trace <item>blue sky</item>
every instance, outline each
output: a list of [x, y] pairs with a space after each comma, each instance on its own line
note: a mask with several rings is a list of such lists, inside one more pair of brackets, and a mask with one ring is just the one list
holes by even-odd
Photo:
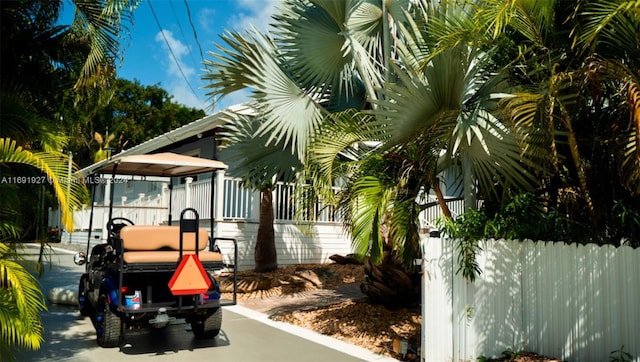
[[[215, 51], [215, 43], [221, 43], [220, 36], [226, 29], [240, 31], [254, 26], [261, 30], [265, 30], [280, 0], [142, 0], [134, 14], [134, 23], [121, 67], [118, 72], [119, 77], [131, 80], [138, 79], [142, 85], [158, 85], [169, 92], [173, 97], [174, 101], [191, 107], [202, 108], [209, 114], [214, 113], [211, 109], [212, 103], [202, 88], [205, 84], [200, 78], [203, 73], [201, 50], [205, 59], [212, 59], [206, 52]], [[231, 105], [247, 100], [246, 92], [227, 96], [216, 106], [215, 111], [219, 111]], [[71, 19], [73, 7], [68, 1], [65, 5], [66, 18]], [[190, 22], [188, 11], [192, 14]]]

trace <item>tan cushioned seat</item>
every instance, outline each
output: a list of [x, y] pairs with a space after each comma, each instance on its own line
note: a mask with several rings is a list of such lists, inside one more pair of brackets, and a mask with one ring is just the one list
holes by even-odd
[[[171, 263], [169, 262], [177, 263], [179, 258], [179, 251], [128, 251], [124, 253], [123, 259], [125, 263], [133, 264], [136, 263]], [[222, 262], [222, 255], [223, 254], [209, 251], [200, 251], [197, 258], [202, 262]], [[196, 254], [192, 251], [183, 253], [183, 256], [190, 254]]]
[[[179, 258], [180, 242], [180, 230], [179, 226], [160, 226], [138, 225], [130, 225], [122, 228], [119, 235], [123, 242], [124, 253], [123, 254], [123, 261], [126, 263], [154, 263], [177, 262]], [[198, 233], [199, 237], [198, 244], [199, 251], [198, 256], [201, 262], [222, 262], [222, 254], [205, 250], [208, 243], [208, 234], [207, 230], [203, 228], [199, 228]], [[195, 254], [195, 233], [183, 233], [183, 255], [190, 254]]]
[[[120, 232], [120, 237], [123, 241], [124, 251], [153, 251], [165, 248], [180, 251], [180, 230], [179, 226], [166, 226], [132, 225], [123, 227]], [[195, 251], [195, 233], [184, 233], [183, 240], [183, 251]], [[199, 228], [199, 250], [204, 250], [208, 243], [208, 234], [207, 230], [203, 228]]]

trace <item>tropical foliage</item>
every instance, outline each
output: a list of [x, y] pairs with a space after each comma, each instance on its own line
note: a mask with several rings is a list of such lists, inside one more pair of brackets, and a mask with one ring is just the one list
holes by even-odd
[[[245, 142], [252, 144], [243, 160], [250, 170], [252, 163], [265, 164], [263, 156], [273, 159], [274, 152], [263, 153], [262, 145], [279, 148], [282, 155], [272, 166], [281, 174], [261, 173], [271, 180], [284, 180], [293, 172], [301, 176], [297, 179], [302, 183], [313, 179], [300, 174], [310, 142], [317, 135], [321, 125], [332, 117], [331, 113], [352, 108], [361, 109], [365, 107], [367, 91], [373, 92], [371, 81], [380, 85], [380, 79], [365, 79], [364, 83], [360, 74], [379, 78], [383, 69], [379, 61], [382, 57], [382, 49], [376, 38], [380, 33], [379, 15], [374, 8], [362, 3], [315, 1], [285, 1], [274, 19], [277, 23], [272, 34], [261, 34], [255, 30], [242, 33], [229, 32], [222, 37], [227, 46], [218, 48], [218, 53], [212, 53], [214, 60], [208, 64], [209, 73], [204, 78], [211, 81], [212, 94], [223, 96], [244, 87], [251, 88], [253, 100], [247, 105], [260, 124], [244, 134]], [[237, 140], [231, 140], [229, 149], [236, 147]], [[402, 15], [401, 8], [396, 8], [396, 14]], [[355, 12], [354, 19], [349, 20], [349, 15]], [[352, 30], [358, 30], [352, 35], [348, 32]], [[262, 168], [258, 166], [257, 171], [262, 173]], [[232, 163], [232, 169], [239, 165]]]
[[110, 99], [108, 104], [98, 105], [93, 102], [85, 102], [83, 106], [72, 109], [67, 115], [70, 119], [67, 126], [75, 136], [71, 139], [68, 147], [73, 151], [75, 161], [82, 167], [93, 163], [97, 157], [107, 157], [108, 151], [115, 153], [142, 143], [152, 138], [177, 128], [187, 123], [205, 116], [205, 112], [176, 103], [167, 91], [156, 85], [143, 85], [137, 80], [118, 79], [114, 81]]
[[[483, 201], [486, 220], [496, 220], [490, 227], [496, 236], [542, 237], [541, 233], [527, 234], [530, 212], [549, 222], [544, 236], [571, 241], [620, 244], [625, 239], [638, 246], [638, 227], [640, 154], [637, 145], [640, 133], [638, 91], [640, 48], [639, 3], [631, 1], [441, 1], [337, 1], [285, 0], [269, 34], [229, 32], [223, 36], [227, 46], [220, 48], [209, 65], [212, 93], [224, 95], [245, 87], [253, 90], [250, 107], [261, 120], [245, 140], [288, 149], [305, 167], [298, 169], [299, 180], [308, 181], [323, 200], [340, 206], [358, 251], [380, 261], [386, 244], [399, 251], [408, 263], [417, 253], [419, 201], [425, 190], [433, 189], [446, 215], [448, 211], [439, 187], [442, 170], [458, 168], [468, 206], [473, 206], [476, 192]], [[336, 197], [329, 187], [343, 184], [345, 191]], [[474, 255], [473, 250], [460, 247], [460, 255]], [[504, 229], [506, 221], [519, 224], [509, 230]], [[260, 157], [246, 157], [249, 164]]]
[[39, 317], [39, 312], [46, 309], [46, 304], [37, 279], [21, 264], [15, 261], [16, 255], [6, 244], [0, 242], [0, 352], [4, 361], [6, 356], [9, 361], [12, 354], [12, 347], [38, 349], [43, 341], [42, 334], [43, 327]]
[[[10, 171], [2, 174], [3, 185], [8, 188], [13, 185], [28, 184], [50, 184], [60, 205], [62, 212], [62, 218], [63, 226], [68, 229], [73, 229], [73, 210], [82, 206], [87, 199], [87, 189], [73, 169], [69, 170], [69, 160], [64, 154], [55, 151], [43, 152], [30, 152], [17, 145], [15, 140], [0, 138], [0, 165], [6, 166], [19, 165], [29, 166], [41, 172], [33, 174], [14, 174]], [[11, 204], [6, 204], [2, 207], [4, 215], [11, 215]], [[0, 240], [7, 241], [12, 233], [0, 235]], [[4, 222], [11, 223], [9, 218]]]
[[[640, 5], [636, 2], [614, 1], [559, 2], [551, 1], [528, 2], [487, 1], [469, 10], [469, 23], [457, 23], [449, 26], [447, 33], [452, 35], [439, 39], [443, 43], [454, 44], [471, 39], [486, 46], [499, 46], [502, 56], [493, 58], [515, 89], [502, 99], [500, 105], [504, 112], [504, 121], [518, 137], [524, 159], [537, 167], [534, 173], [540, 182], [536, 193], [547, 214], [560, 218], [559, 223], [572, 225], [571, 231], [558, 233], [555, 240], [620, 244], [624, 239], [636, 246], [640, 245], [637, 225], [631, 225], [630, 220], [638, 220], [632, 211], [640, 208], [638, 175], [640, 162], [637, 143], [639, 130], [637, 93], [640, 77], [640, 38], [637, 31], [640, 27]], [[497, 211], [495, 204], [486, 206], [490, 217]]]
[[245, 109], [243, 113], [228, 115], [228, 123], [225, 130], [220, 136], [229, 144], [220, 159], [230, 165], [229, 172], [230, 176], [243, 178], [246, 186], [254, 190], [260, 191], [260, 201], [259, 222], [254, 257], [254, 270], [258, 272], [265, 272], [277, 269], [277, 256], [275, 244], [274, 218], [272, 190], [277, 181], [292, 182], [295, 178], [295, 172], [300, 166], [300, 162], [293, 154], [277, 144], [269, 144], [267, 136], [255, 136], [255, 132], [260, 125], [256, 117]]
[[107, 101], [110, 97], [108, 90], [115, 78], [116, 61], [121, 54], [120, 41], [135, 4], [127, 0], [103, 2], [76, 1], [76, 17], [71, 27], [57, 24], [63, 1], [20, 0], [0, 2], [1, 32], [3, 51], [0, 56], [3, 70], [0, 74], [0, 116], [2, 127], [0, 138], [0, 209], [1, 220], [0, 229], [0, 348], [3, 358], [11, 359], [13, 348], [38, 348], [42, 342], [39, 312], [46, 308], [38, 283], [23, 266], [15, 261], [15, 255], [8, 246], [24, 238], [38, 236], [29, 230], [35, 223], [35, 230], [42, 230], [43, 218], [39, 216], [44, 208], [45, 190], [51, 190], [62, 210], [64, 227], [71, 230], [73, 222], [70, 211], [86, 200], [86, 189], [80, 179], [72, 177], [76, 167], [62, 150], [67, 148], [68, 142], [65, 126], [67, 111], [86, 102]]
[[[245, 86], [255, 91], [250, 105], [261, 120], [261, 124], [252, 135], [256, 145], [266, 137], [267, 144], [280, 144], [304, 163], [305, 170], [299, 169], [299, 179], [311, 182], [314, 190], [328, 202], [339, 206], [353, 237], [355, 249], [380, 263], [386, 243], [401, 252], [408, 266], [418, 253], [418, 216], [421, 206], [414, 201], [423, 190], [433, 189], [440, 195], [438, 175], [444, 169], [464, 161], [470, 181], [472, 173], [485, 193], [499, 194], [498, 186], [532, 188], [532, 177], [521, 165], [517, 140], [497, 118], [494, 94], [504, 89], [502, 79], [491, 71], [491, 56], [480, 49], [461, 46], [451, 48], [431, 58], [427, 19], [447, 16], [442, 10], [427, 3], [417, 6], [408, 1], [377, 2], [305, 1], [285, 1], [280, 13], [274, 17], [274, 31], [269, 36], [254, 32], [225, 34], [226, 47], [220, 49], [210, 67], [211, 88], [223, 96]], [[336, 198], [331, 189], [337, 184], [346, 185], [345, 191]]]

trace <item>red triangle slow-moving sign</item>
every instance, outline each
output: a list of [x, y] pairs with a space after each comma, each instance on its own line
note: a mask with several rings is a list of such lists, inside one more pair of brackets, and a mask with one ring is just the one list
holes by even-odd
[[173, 295], [180, 295], [203, 294], [211, 287], [211, 281], [207, 273], [198, 258], [195, 254], [188, 254], [183, 256], [183, 258], [168, 284], [168, 286]]

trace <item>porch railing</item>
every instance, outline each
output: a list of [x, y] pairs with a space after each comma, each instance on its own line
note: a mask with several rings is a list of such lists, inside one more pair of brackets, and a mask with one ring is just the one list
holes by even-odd
[[[296, 221], [296, 212], [302, 213], [302, 220], [314, 222], [341, 222], [334, 207], [325, 205], [315, 199], [308, 200], [312, 208], [299, 208], [299, 198], [305, 197], [304, 192], [296, 192], [296, 185], [281, 183], [277, 183], [273, 190], [274, 215], [277, 221]], [[146, 196], [141, 193], [137, 199], [129, 201], [125, 198], [115, 202], [113, 213], [113, 217], [125, 217], [139, 224], [156, 225], [168, 222], [168, 214], [169, 200], [168, 194], [165, 189], [161, 194]], [[222, 216], [224, 220], [257, 220], [259, 216], [259, 207], [260, 197], [258, 193], [244, 187], [241, 179], [225, 177], [223, 185], [223, 190], [214, 192], [222, 192], [223, 196]], [[212, 200], [210, 180], [202, 180], [174, 186], [172, 192], [171, 213], [173, 221], [177, 220], [182, 210], [187, 207], [192, 207], [198, 210], [201, 219], [208, 219], [211, 214], [211, 204]], [[421, 227], [431, 228], [435, 227], [435, 220], [443, 215], [437, 202], [429, 202], [428, 207], [420, 213]], [[81, 210], [77, 210], [74, 216], [75, 230], [85, 230], [89, 229], [90, 208], [86, 207]], [[108, 207], [97, 204], [94, 208], [93, 229], [100, 229], [106, 222], [108, 214]], [[447, 203], [454, 217], [458, 215], [464, 211], [464, 201], [460, 199], [449, 199]], [[50, 215], [49, 220], [60, 220], [59, 216], [54, 210]], [[50, 226], [58, 226], [57, 221], [49, 222]], [[340, 191], [336, 188], [335, 192]]]
[[[258, 219], [260, 197], [258, 192], [245, 188], [241, 179], [226, 177], [224, 181], [223, 198], [224, 196], [222, 215], [225, 220], [241, 220]], [[172, 215], [177, 215], [187, 206], [196, 208], [199, 212], [201, 218], [209, 218], [211, 197], [210, 181], [204, 180], [174, 186], [172, 193]], [[302, 193], [296, 193], [294, 184], [277, 183], [273, 189], [274, 218], [279, 221], [293, 221], [296, 217], [296, 212], [302, 212], [298, 207], [297, 198], [301, 197]], [[318, 222], [337, 222], [334, 208], [326, 206], [314, 200], [313, 207], [301, 216], [303, 220]]]

